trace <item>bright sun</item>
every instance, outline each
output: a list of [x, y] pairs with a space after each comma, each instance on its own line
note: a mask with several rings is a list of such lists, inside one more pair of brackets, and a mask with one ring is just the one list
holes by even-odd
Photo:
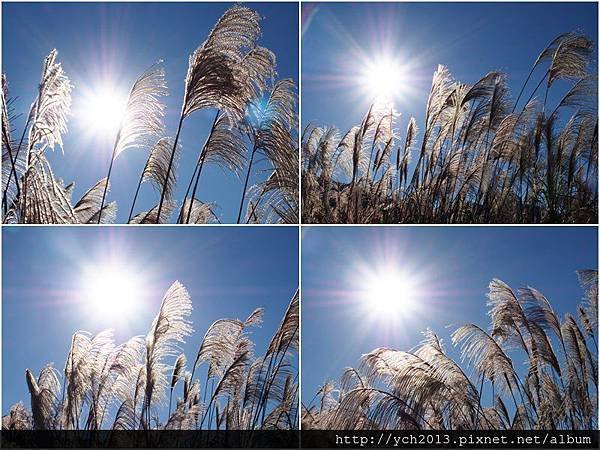
[[98, 319], [107, 319], [124, 320], [141, 306], [141, 294], [143, 287], [141, 281], [134, 272], [126, 267], [115, 265], [104, 267], [90, 267], [85, 269], [82, 275], [81, 291], [86, 308], [91, 315]]
[[415, 278], [407, 273], [391, 268], [386, 268], [388, 269], [372, 272], [365, 281], [364, 292], [364, 298], [366, 310], [370, 315], [381, 318], [386, 317], [392, 319], [400, 316], [407, 317], [418, 308], [419, 288]]
[[380, 57], [366, 63], [361, 78], [361, 83], [367, 95], [373, 98], [370, 100], [391, 101], [398, 96], [405, 82], [403, 73], [404, 71], [401, 65], [397, 61], [390, 57]]
[[86, 93], [82, 101], [82, 106], [81, 117], [84, 117], [86, 127], [96, 133], [107, 134], [113, 139], [119, 128], [125, 108], [127, 100], [125, 96], [120, 95], [114, 87], [103, 86]]

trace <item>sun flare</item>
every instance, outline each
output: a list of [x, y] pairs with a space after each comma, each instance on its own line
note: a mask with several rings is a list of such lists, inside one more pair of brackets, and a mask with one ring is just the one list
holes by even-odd
[[402, 88], [405, 82], [404, 77], [404, 71], [401, 65], [394, 59], [388, 56], [382, 56], [374, 59], [366, 63], [361, 77], [363, 88], [368, 96], [375, 101], [391, 101], [400, 94]]
[[122, 95], [113, 87], [102, 86], [87, 93], [82, 102], [82, 117], [84, 117], [86, 127], [96, 133], [103, 134], [110, 134], [111, 140], [118, 131], [125, 109], [127, 98]]
[[134, 271], [127, 267], [115, 265], [109, 265], [105, 267], [92, 266], [85, 269], [82, 275], [81, 286], [82, 299], [87, 310], [94, 317], [101, 320], [108, 319], [123, 320], [136, 311], [140, 306], [140, 295], [142, 291], [142, 284], [141, 280]]
[[419, 308], [421, 289], [419, 285], [418, 277], [394, 267], [389, 267], [382, 269], [370, 271], [363, 280], [360, 295], [364, 313], [374, 320], [381, 321], [381, 320], [394, 322], [399, 319], [410, 318]]
[[385, 313], [386, 312], [394, 312], [413, 304], [415, 295], [414, 288], [408, 278], [401, 274], [389, 272], [377, 275], [370, 282], [370, 286], [368, 289], [368, 301], [370, 306], [377, 312]]

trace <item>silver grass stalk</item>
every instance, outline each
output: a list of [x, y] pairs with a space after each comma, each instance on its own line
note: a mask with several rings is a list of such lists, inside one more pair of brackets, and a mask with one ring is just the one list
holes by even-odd
[[[23, 188], [19, 206], [24, 222], [28, 221], [29, 212], [27, 203], [29, 195], [33, 196], [38, 208], [43, 212], [38, 214], [38, 219], [41, 215], [48, 216], [56, 213], [50, 209], [54, 192], [48, 189], [47, 180], [41, 181], [31, 180], [29, 186], [33, 185], [47, 192], [28, 192], [28, 182], [30, 178], [35, 178], [39, 169], [36, 164], [44, 161], [44, 153], [47, 148], [54, 150], [56, 143], [62, 148], [62, 134], [67, 133], [67, 117], [70, 111], [72, 86], [69, 79], [64, 72], [60, 63], [56, 62], [57, 51], [53, 50], [45, 59], [37, 97], [31, 106], [23, 137], [29, 125], [26, 155], [26, 168], [22, 182]], [[18, 160], [21, 148], [22, 138], [14, 158]], [[45, 201], [46, 205], [42, 210], [39, 204]], [[45, 195], [47, 199], [41, 200], [39, 195]], [[53, 176], [50, 183], [54, 183]], [[47, 173], [41, 176], [47, 177]], [[42, 220], [48, 220], [45, 216]]]
[[158, 204], [148, 211], [139, 213], [133, 217], [127, 222], [130, 224], [147, 224], [166, 223], [171, 216], [176, 207], [176, 203], [174, 200], [170, 200], [163, 205], [164, 211], [162, 218], [158, 222]]
[[[113, 164], [117, 156], [128, 148], [141, 147], [148, 147], [162, 134], [163, 126], [162, 121], [164, 113], [164, 105], [160, 98], [167, 95], [167, 89], [164, 68], [160, 66], [161, 60], [139, 76], [130, 89], [126, 106], [120, 124], [113, 148], [107, 176], [109, 181]], [[106, 183], [102, 198], [98, 223], [101, 223], [102, 213], [108, 185]]]
[[[11, 123], [13, 118], [12, 101], [9, 97], [8, 90], [8, 83], [5, 75], [3, 73], [1, 80], [2, 84], [0, 92], [0, 100], [2, 123], [2, 134], [1, 138], [2, 146], [2, 187], [3, 197], [2, 201], [4, 214], [6, 214], [9, 201], [9, 196], [12, 198], [20, 196], [20, 187], [18, 181], [19, 174], [23, 173], [25, 165], [24, 157], [18, 158], [16, 144], [12, 138], [12, 132]], [[9, 195], [10, 182], [13, 175], [15, 180], [14, 188]]]
[[185, 371], [185, 367], [187, 362], [185, 355], [181, 354], [177, 359], [174, 366], [171, 378], [170, 388], [169, 407], [169, 417], [171, 414], [171, 406], [173, 390], [177, 383], [181, 378]]
[[245, 70], [240, 66], [247, 54], [247, 49], [255, 49], [258, 37], [260, 36], [259, 15], [248, 8], [236, 5], [225, 12], [212, 29], [207, 39], [194, 52], [189, 59], [188, 70], [185, 81], [185, 92], [182, 113], [184, 117], [201, 108], [214, 108], [228, 111], [239, 119], [243, 117], [245, 106], [249, 98], [245, 95], [247, 88], [246, 81], [243, 77]]
[[2, 417], [2, 430], [25, 430], [32, 429], [33, 424], [31, 415], [21, 402], [19, 402], [13, 405], [12, 405], [8, 414]]
[[134, 197], [131, 208], [128, 221], [131, 221], [138, 194], [142, 183], [146, 182], [150, 182], [155, 190], [160, 193], [164, 186], [166, 202], [171, 202], [176, 183], [176, 169], [181, 153], [181, 147], [179, 144], [175, 149], [175, 155], [173, 161], [173, 169], [169, 175], [169, 179], [167, 179], [167, 170], [173, 146], [173, 141], [169, 138], [163, 137], [158, 140], [152, 149], [150, 153], [139, 180]]
[[[296, 87], [293, 81], [288, 78], [277, 82], [271, 91], [265, 106], [261, 108], [251, 104], [250, 113], [250, 133], [253, 144], [250, 161], [247, 170], [238, 213], [237, 224], [240, 222], [250, 174], [255, 155], [259, 152], [265, 155], [273, 167], [275, 176], [268, 182], [261, 185], [261, 196], [272, 194], [271, 201], [277, 201], [274, 195], [278, 195], [291, 206], [291, 211], [286, 213], [297, 216], [298, 212], [297, 208], [299, 191], [298, 186], [298, 149], [295, 136], [298, 122], [296, 107], [297, 101]], [[255, 211], [249, 211], [250, 216]]]
[[56, 62], [57, 52], [55, 48], [45, 59], [38, 95], [32, 106], [34, 114], [28, 138], [30, 154], [34, 146], [53, 149], [56, 144], [63, 148], [62, 135], [67, 132], [67, 117], [70, 111], [72, 86], [69, 79], [64, 72], [60, 63]]
[[[259, 15], [248, 8], [236, 5], [225, 12], [212, 29], [207, 39], [190, 55], [185, 84], [184, 100], [175, 139], [174, 148], [177, 144], [184, 119], [195, 111], [205, 108], [217, 108], [216, 122], [220, 112], [227, 114], [237, 123], [243, 118], [247, 103], [265, 89], [267, 80], [274, 76], [275, 56], [268, 50], [257, 46], [256, 42], [260, 35]], [[159, 205], [158, 218], [160, 217], [165, 196], [163, 192]], [[172, 169], [173, 152], [167, 170], [167, 180]], [[197, 188], [200, 171], [198, 166], [198, 174], [194, 173]], [[205, 160], [199, 155], [198, 164], [202, 164]]]
[[31, 406], [34, 425], [35, 429], [42, 430], [54, 429], [57, 404], [61, 388], [56, 371], [52, 365], [47, 365], [41, 371], [37, 381], [28, 368], [26, 371], [26, 379], [31, 398]]
[[104, 178], [99, 181], [83, 195], [73, 208], [79, 222], [84, 224], [91, 223], [91, 219], [97, 216], [100, 210], [103, 192], [110, 190], [107, 178]]
[[[221, 167], [225, 170], [229, 170], [238, 175], [247, 161], [246, 147], [243, 141], [243, 136], [238, 123], [235, 123], [232, 117], [225, 113], [217, 113], [208, 137], [200, 153], [195, 172], [195, 182], [191, 194], [191, 198], [195, 198], [198, 187], [200, 176], [205, 163], [212, 163]], [[191, 204], [189, 203], [188, 210], [182, 209], [180, 216], [182, 223], [189, 223], [189, 219], [191, 215]], [[189, 192], [194, 175], [193, 175], [187, 190]], [[187, 202], [187, 192], [184, 200]]]
[[190, 323], [187, 319], [192, 312], [192, 304], [188, 292], [182, 284], [177, 281], [168, 289], [164, 297], [158, 314], [153, 321], [150, 331], [146, 337], [145, 375], [146, 385], [141, 419], [145, 418], [147, 425], [150, 421], [150, 411], [154, 401], [162, 401], [165, 389], [168, 385], [165, 372], [167, 367], [163, 361], [167, 357], [176, 355], [180, 345], [193, 330]]
[[191, 224], [203, 224], [215, 222], [219, 222], [218, 218], [212, 209], [216, 206], [212, 203], [206, 203], [194, 198], [188, 198], [183, 205], [182, 211], [186, 211], [189, 217], [186, 219], [186, 223]]

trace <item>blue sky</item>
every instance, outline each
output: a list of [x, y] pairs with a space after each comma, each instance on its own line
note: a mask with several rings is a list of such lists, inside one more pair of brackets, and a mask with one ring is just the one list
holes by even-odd
[[[517, 2], [489, 3], [302, 3], [302, 120], [303, 128], [311, 122], [317, 125], [335, 125], [344, 132], [352, 126], [358, 124], [368, 109], [371, 99], [358, 85], [362, 58], [373, 59], [381, 53], [390, 53], [402, 65], [406, 66], [402, 94], [395, 101], [396, 109], [401, 113], [400, 130], [404, 131], [411, 116], [416, 117], [420, 130], [423, 126], [427, 97], [430, 89], [432, 76], [438, 64], [444, 64], [458, 81], [474, 83], [489, 72], [499, 70], [507, 73], [509, 85], [515, 99], [537, 57], [550, 41], [561, 33], [578, 30], [595, 40], [598, 33], [596, 3], [525, 3]], [[564, 92], [567, 83], [557, 82], [549, 98], [549, 104], [555, 104], [558, 93]], [[531, 79], [537, 84], [545, 69]]]
[[[388, 347], [406, 351], [419, 344], [423, 337], [421, 332], [430, 326], [445, 342], [450, 355], [459, 356], [451, 348], [450, 334], [459, 326], [474, 322], [485, 329], [489, 326], [486, 303], [489, 282], [494, 278], [500, 279], [515, 289], [530, 285], [545, 294], [558, 314], [573, 313], [582, 296], [575, 270], [597, 268], [597, 229], [590, 227], [304, 227], [302, 239], [302, 400], [307, 405], [325, 380], [338, 380], [344, 368], [358, 366], [360, 356], [378, 347]], [[367, 299], [371, 286], [365, 273], [385, 271], [389, 265], [396, 265], [398, 273], [410, 274], [414, 280], [413, 289], [417, 292], [412, 310], [408, 304], [398, 315], [386, 314], [370, 317]]]
[[[19, 98], [15, 104], [16, 111], [23, 114], [13, 125], [19, 136], [30, 104], [35, 97], [43, 60], [54, 47], [59, 51], [58, 58], [75, 87], [72, 95], [74, 111], [82, 104], [83, 91], [94, 89], [102, 78], [111, 79], [125, 95], [136, 78], [157, 60], [163, 59], [170, 95], [167, 99], [166, 134], [171, 137], [175, 134], [182, 100], [189, 55], [204, 41], [213, 25], [232, 3], [167, 3], [3, 3], [2, 25], [2, 67], [8, 78], [10, 95]], [[86, 137], [87, 122], [80, 115], [70, 117], [69, 131], [64, 138], [65, 155], [58, 150], [49, 157], [56, 176], [77, 183], [73, 198], [76, 202], [85, 191], [106, 175], [114, 138], [102, 140]], [[272, 50], [277, 55], [277, 71], [280, 78], [291, 78], [298, 82], [298, 6], [294, 3], [247, 3], [264, 17], [261, 23], [263, 35], [259, 44]], [[201, 201], [218, 203], [217, 213], [223, 222], [235, 222], [244, 183], [215, 166], [204, 167], [197, 196]], [[112, 192], [109, 199], [117, 201], [119, 208], [117, 222], [123, 223], [128, 216], [136, 186], [149, 151], [134, 148], [118, 157], [111, 174]], [[175, 197], [181, 201], [189, 182], [198, 153], [207, 136], [215, 111], [202, 109], [186, 119], [180, 139], [183, 149]], [[146, 211], [158, 203], [158, 196], [149, 185], [143, 187], [136, 206], [136, 211]], [[249, 184], [264, 178], [264, 161], [259, 164]]]
[[[146, 335], [159, 308], [164, 293], [175, 280], [179, 280], [188, 290], [193, 302], [192, 320], [195, 332], [187, 341], [183, 348], [191, 366], [203, 335], [211, 323], [220, 318], [246, 318], [257, 306], [266, 308], [262, 328], [254, 328], [252, 334], [257, 354], [262, 354], [279, 324], [298, 285], [298, 230], [294, 227], [134, 227], [34, 227], [10, 227], [3, 230], [3, 264], [2, 297], [3, 337], [2, 410], [5, 414], [12, 404], [20, 400], [29, 405], [29, 397], [24, 374], [27, 367], [37, 374], [46, 363], [53, 362], [60, 372], [63, 368], [73, 332], [80, 330], [96, 333], [108, 328], [115, 328], [116, 343], [120, 343], [136, 335]], [[89, 310], [85, 303], [88, 293], [82, 280], [87, 266], [100, 272], [108, 265], [107, 261], [120, 265], [142, 289], [138, 308], [124, 318], [107, 317]]]

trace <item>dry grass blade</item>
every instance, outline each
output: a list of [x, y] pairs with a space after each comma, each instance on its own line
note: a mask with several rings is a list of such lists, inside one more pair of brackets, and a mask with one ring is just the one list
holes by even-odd
[[548, 86], [551, 86], [556, 80], [565, 78], [570, 79], [579, 79], [585, 77], [587, 73], [587, 68], [591, 58], [594, 46], [593, 42], [584, 36], [576, 33], [570, 33], [563, 36], [552, 55], [552, 62], [549, 69], [548, 82]]
[[211, 378], [222, 375], [229, 365], [233, 363], [236, 353], [238, 340], [242, 334], [244, 327], [244, 323], [238, 320], [230, 319], [222, 319], [215, 322], [210, 326], [205, 335], [199, 348], [194, 365], [194, 369], [203, 362], [208, 364], [208, 378]]
[[89, 224], [107, 224], [114, 223], [116, 218], [117, 210], [117, 203], [114, 201], [104, 205], [101, 210], [100, 210], [90, 219]]
[[487, 333], [475, 324], [468, 324], [457, 329], [452, 335], [453, 344], [462, 343], [462, 351], [463, 357], [467, 358], [481, 375], [495, 381], [501, 387], [507, 391], [512, 391], [517, 385], [517, 377], [511, 360], [502, 349], [498, 343]]
[[[251, 195], [246, 214], [246, 220], [250, 221], [253, 217], [262, 222], [270, 222], [276, 220], [286, 223], [297, 223], [299, 206], [298, 149], [296, 138], [298, 118], [296, 110], [297, 100], [296, 86], [292, 80], [285, 79], [276, 83], [272, 90], [264, 107], [254, 105], [250, 110], [250, 126], [253, 144], [251, 162], [253, 161], [255, 153], [259, 152], [265, 155], [273, 168], [271, 175], [265, 182], [258, 183], [250, 189]], [[249, 165], [238, 215], [238, 224], [240, 220], [249, 176], [252, 167]]]
[[253, 326], [259, 326], [262, 324], [264, 313], [264, 308], [257, 308], [248, 316], [244, 322], [244, 327]]
[[21, 402], [12, 405], [8, 414], [2, 417], [2, 430], [23, 430], [32, 429], [32, 419], [31, 415]]
[[133, 217], [128, 223], [131, 224], [146, 224], [167, 223], [173, 212], [177, 204], [172, 200], [167, 200], [163, 205], [163, 213], [161, 214], [160, 221], [158, 219], [158, 205], [154, 206], [153, 208], [148, 211], [140, 213]]
[[153, 321], [150, 331], [146, 337], [145, 379], [146, 383], [143, 411], [146, 415], [146, 423], [150, 421], [150, 413], [153, 402], [159, 402], [163, 401], [164, 391], [168, 384], [165, 373], [166, 369], [164, 358], [174, 356], [179, 348], [179, 344], [183, 343], [186, 336], [190, 335], [193, 330], [188, 318], [192, 310], [192, 304], [188, 292], [182, 284], [176, 281], [165, 294], [158, 314]]
[[165, 72], [160, 61], [140, 75], [131, 88], [115, 142], [114, 159], [127, 148], [144, 147], [150, 147], [162, 133], [163, 127], [164, 105], [160, 99], [168, 94], [165, 78]]
[[598, 270], [583, 270], [577, 272], [580, 284], [584, 290], [584, 302], [583, 306], [587, 313], [591, 322], [591, 324], [597, 326], [598, 322]]
[[289, 347], [289, 349], [298, 349], [299, 319], [299, 292], [297, 290], [290, 303], [282, 321], [278, 329], [274, 335], [270, 343], [267, 351], [267, 355], [275, 353], [285, 353]]
[[[19, 186], [17, 181], [22, 175], [25, 169], [25, 164], [24, 153], [18, 151], [18, 143], [14, 142], [12, 138], [12, 124], [14, 117], [14, 112], [11, 105], [12, 101], [9, 97], [8, 88], [8, 81], [3, 73], [1, 80], [2, 84], [0, 94], [2, 137], [1, 135], [2, 149], [2, 186], [3, 200], [5, 204], [10, 203], [13, 198], [19, 194]], [[15, 182], [11, 185], [11, 180]]]
[[47, 365], [42, 370], [37, 380], [27, 368], [26, 373], [26, 379], [31, 397], [31, 407], [33, 420], [35, 429], [42, 430], [54, 429], [55, 423], [56, 410], [61, 389], [55, 369], [51, 365]]
[[115, 419], [111, 428], [113, 430], [135, 430], [136, 412], [132, 405], [130, 400], [126, 400], [121, 403], [118, 409], [116, 414]]
[[60, 63], [56, 62], [57, 51], [53, 50], [45, 59], [37, 98], [32, 106], [33, 119], [28, 140], [30, 150], [35, 146], [42, 149], [48, 147], [53, 150], [56, 144], [63, 148], [62, 135], [67, 132], [67, 118], [70, 112], [72, 86]]
[[[143, 73], [134, 83], [130, 91], [125, 109], [115, 141], [106, 179], [109, 180], [115, 159], [120, 153], [129, 148], [140, 147], [146, 147], [152, 145], [158, 137], [162, 135], [163, 126], [162, 122], [164, 106], [159, 97], [167, 95], [164, 69], [159, 66], [160, 62]], [[100, 211], [97, 223], [101, 222], [107, 189], [105, 188], [102, 198]], [[170, 170], [167, 170], [166, 179], [170, 179]]]
[[204, 224], [219, 221], [212, 209], [214, 205], [210, 203], [205, 203], [195, 198], [191, 199], [188, 198], [185, 202], [182, 209], [184, 211], [190, 211], [189, 218], [185, 223], [192, 224]]
[[[201, 108], [214, 108], [227, 111], [239, 120], [243, 117], [246, 105], [252, 94], [251, 83], [260, 85], [272, 72], [272, 65], [265, 68], [265, 55], [262, 51], [247, 58], [249, 52], [255, 49], [257, 40], [260, 34], [259, 14], [247, 8], [236, 5], [225, 12], [213, 28], [205, 42], [198, 47], [190, 57], [185, 84], [185, 95], [182, 113], [184, 117]], [[248, 78], [254, 75], [253, 80]]]
[[183, 373], [185, 372], [185, 368], [187, 361], [185, 355], [181, 354], [177, 359], [174, 366], [170, 386], [172, 390], [177, 383], [182, 377]]
[[[73, 208], [79, 222], [84, 224], [95, 223], [94, 218], [96, 218], [100, 209], [103, 193], [105, 190], [109, 191], [110, 189], [107, 178], [103, 178], [85, 193]], [[110, 221], [109, 214], [104, 216], [105, 221]]]
[[175, 149], [175, 155], [173, 161], [173, 167], [169, 174], [169, 178], [167, 181], [167, 171], [173, 147], [173, 141], [169, 138], [161, 138], [154, 146], [151, 151], [142, 174], [142, 182], [149, 181], [158, 192], [164, 187], [166, 200], [171, 200], [176, 184], [176, 174], [177, 166], [181, 153], [181, 147], [179, 144]]
[[243, 140], [243, 135], [239, 127], [228, 114], [220, 114], [216, 121], [209, 138], [204, 148], [200, 158], [206, 163], [212, 163], [216, 164], [225, 170], [230, 170], [237, 175], [241, 172], [247, 161], [247, 154], [246, 147]]
[[[265, 196], [270, 199], [261, 210], [262, 215], [268, 214], [265, 209], [270, 205], [283, 223], [298, 223], [299, 205], [299, 180], [298, 176], [299, 168], [298, 155], [299, 151], [296, 138], [298, 120], [297, 113], [297, 98], [296, 87], [292, 80], [286, 79], [277, 82], [272, 91], [266, 106], [260, 125], [254, 134], [254, 147], [266, 155], [272, 166], [273, 172], [267, 181], [256, 186], [254, 192], [261, 192], [260, 197]], [[247, 215], [251, 216], [254, 212], [248, 208]], [[256, 198], [255, 202], [259, 202], [262, 198]]]

